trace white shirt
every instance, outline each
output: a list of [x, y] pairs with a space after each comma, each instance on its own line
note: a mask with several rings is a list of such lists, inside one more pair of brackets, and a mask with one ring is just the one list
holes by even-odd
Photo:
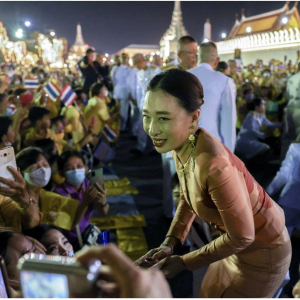
[[237, 118], [236, 111], [236, 89], [233, 80], [229, 77], [219, 72], [214, 71], [210, 65], [206, 63], [201, 63], [200, 65], [187, 71], [198, 77], [203, 87], [204, 95], [204, 103], [201, 108], [201, 112], [198, 124], [199, 127], [202, 127], [215, 136], [228, 147], [230, 151], [234, 151], [236, 139], [236, 122]]
[[145, 97], [147, 86], [153, 77], [161, 72], [161, 69], [157, 67], [149, 66], [146, 70], [142, 69], [137, 71], [137, 91], [136, 89], [137, 100], [138, 106], [141, 112], [143, 109], [144, 99]]
[[128, 98], [129, 91], [127, 83], [127, 79], [130, 74], [131, 70], [130, 67], [129, 67], [125, 65], [120, 65], [115, 71], [113, 74], [112, 80], [114, 84], [114, 97], [115, 99], [119, 99]]

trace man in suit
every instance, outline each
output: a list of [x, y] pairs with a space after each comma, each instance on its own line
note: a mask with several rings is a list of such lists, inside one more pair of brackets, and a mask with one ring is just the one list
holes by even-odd
[[197, 76], [203, 86], [204, 92], [204, 98], [205, 102], [201, 109], [201, 114], [199, 119], [198, 126], [202, 127], [208, 131], [216, 137], [229, 148], [230, 151], [234, 152], [236, 139], [236, 129], [235, 129], [237, 117], [236, 112], [236, 90], [233, 80], [229, 77], [221, 73], [214, 70], [217, 66], [219, 62], [219, 59], [216, 44], [210, 41], [206, 43], [202, 43], [200, 47], [200, 65], [188, 71]]

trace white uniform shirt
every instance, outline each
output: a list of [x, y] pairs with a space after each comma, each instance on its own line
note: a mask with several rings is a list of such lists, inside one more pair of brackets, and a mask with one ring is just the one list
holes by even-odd
[[201, 108], [201, 112], [198, 124], [199, 127], [202, 127], [212, 134], [222, 142], [233, 152], [235, 147], [236, 137], [236, 122], [237, 118], [236, 111], [236, 91], [233, 80], [229, 77], [219, 72], [214, 71], [210, 65], [206, 63], [201, 63], [199, 66], [187, 71], [198, 77], [203, 87], [204, 95], [204, 103]]
[[130, 67], [129, 67], [125, 65], [120, 65], [115, 71], [113, 75], [112, 80], [114, 84], [114, 98], [117, 99], [123, 99], [123, 98], [127, 99], [129, 94], [129, 89], [127, 83], [127, 79], [131, 71]]
[[151, 66], [146, 69], [147, 70], [142, 69], [137, 71], [137, 87], [136, 91], [137, 99], [137, 103], [140, 111], [144, 110], [143, 109], [144, 99], [147, 87], [148, 84], [153, 77], [161, 72], [161, 68]]
[[275, 177], [266, 190], [271, 196], [278, 192], [282, 187], [284, 187], [280, 195], [279, 202], [277, 202], [281, 205], [300, 210], [300, 142], [296, 143], [292, 143], [289, 147], [288, 151], [279, 171], [277, 173]]

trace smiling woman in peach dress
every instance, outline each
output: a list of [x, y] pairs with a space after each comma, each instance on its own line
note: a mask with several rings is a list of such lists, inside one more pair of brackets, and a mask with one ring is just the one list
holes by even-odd
[[[200, 297], [272, 297], [283, 281], [291, 262], [291, 248], [290, 239], [285, 226], [285, 219], [283, 211], [268, 195], [250, 174], [243, 163], [223, 144], [206, 130], [196, 127], [201, 112], [200, 108], [204, 101], [202, 85], [194, 75], [178, 69], [173, 69], [155, 76], [149, 84], [144, 102], [144, 128], [153, 141], [156, 150], [160, 153], [172, 151], [180, 181], [181, 191], [181, 200], [170, 228], [162, 245], [150, 251], [138, 260], [135, 264], [148, 267], [156, 264], [169, 278], [186, 269], [193, 271], [206, 265], [210, 265], [201, 286]], [[181, 246], [184, 242], [190, 227], [196, 215], [219, 229], [221, 236], [199, 249], [182, 256], [172, 255], [174, 247]]]

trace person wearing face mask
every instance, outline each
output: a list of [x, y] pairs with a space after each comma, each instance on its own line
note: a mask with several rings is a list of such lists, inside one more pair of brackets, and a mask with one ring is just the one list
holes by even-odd
[[42, 224], [38, 226], [29, 230], [22, 232], [27, 236], [29, 236], [40, 242], [46, 249], [46, 254], [56, 256], [63, 256], [74, 257], [74, 251], [72, 246], [68, 240], [63, 234], [59, 228], [55, 226], [51, 225]]
[[104, 127], [106, 123], [110, 120], [110, 116], [106, 100], [108, 95], [108, 91], [103, 83], [96, 83], [91, 86], [90, 93], [91, 98], [89, 100], [87, 105], [84, 110], [84, 115], [86, 119], [87, 126], [94, 125], [93, 132], [94, 135], [99, 135], [101, 131]]
[[259, 98], [255, 98], [247, 105], [250, 111], [247, 115], [244, 121], [241, 129], [237, 137], [236, 150], [246, 158], [247, 160], [260, 155], [266, 155], [270, 148], [267, 144], [260, 141], [257, 139], [265, 139], [266, 135], [261, 131], [262, 126], [264, 125], [270, 128], [281, 128], [283, 124], [279, 123], [275, 123], [271, 122], [266, 118], [265, 113], [265, 101]]
[[16, 162], [26, 182], [28, 192], [31, 198], [32, 203], [39, 208], [39, 210], [43, 215], [43, 222], [61, 227], [62, 228], [69, 230], [77, 225], [75, 218], [76, 211], [78, 207], [78, 203], [75, 199], [64, 197], [55, 193], [47, 191], [43, 188], [49, 183], [51, 176], [51, 168], [44, 154], [41, 149], [33, 147], [28, 147], [19, 152], [16, 157]]
[[51, 123], [49, 115], [50, 115], [50, 111], [47, 109], [43, 107], [37, 107], [35, 106], [30, 109], [28, 116], [28, 118], [32, 124], [33, 127], [30, 129], [26, 135], [24, 143], [25, 146], [32, 146], [35, 140], [47, 138], [51, 138], [55, 143], [57, 138], [55, 133], [51, 128], [50, 130]]
[[[65, 196], [69, 196], [78, 201], [79, 203], [74, 222], [79, 224], [80, 234], [85, 237], [85, 232], [88, 228], [90, 220], [93, 214], [94, 209], [98, 210], [100, 214], [104, 215], [108, 214], [109, 206], [106, 199], [106, 188], [96, 184], [95, 188], [90, 185], [90, 181], [86, 178], [87, 168], [84, 162], [84, 159], [80, 152], [73, 150], [64, 152], [58, 159], [57, 164], [61, 176], [65, 177], [65, 182], [57, 186], [54, 191], [59, 194]], [[75, 251], [79, 248], [77, 230], [78, 229], [74, 228], [70, 231], [63, 231], [63, 233], [68, 239], [74, 247]]]

